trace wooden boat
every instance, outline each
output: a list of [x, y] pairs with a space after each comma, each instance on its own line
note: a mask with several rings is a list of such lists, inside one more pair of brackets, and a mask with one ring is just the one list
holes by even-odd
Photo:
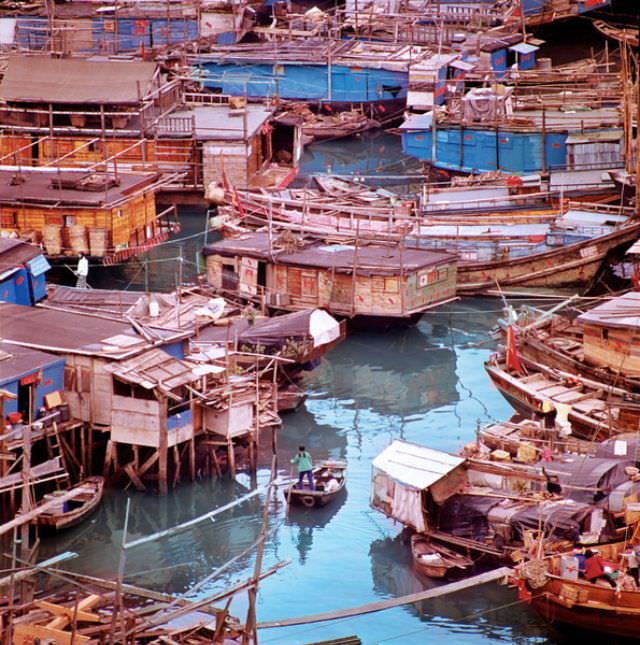
[[[78, 490], [78, 495], [64, 503], [60, 508], [42, 513], [35, 520], [40, 526], [53, 531], [61, 531], [75, 526], [83, 521], [95, 511], [102, 500], [104, 489], [104, 478], [100, 476], [92, 476], [83, 480], [69, 490]], [[44, 497], [55, 500], [55, 493]]]
[[[482, 216], [465, 212], [461, 216], [438, 214], [438, 221], [431, 215], [429, 219], [413, 217], [403, 211], [402, 204], [393, 208], [344, 205], [339, 202], [303, 203], [292, 199], [253, 194], [244, 198], [242, 221], [232, 205], [228, 219], [232, 233], [242, 233], [243, 227], [254, 224], [272, 230], [282, 229], [304, 233], [315, 238], [350, 241], [354, 238], [384, 241], [404, 236], [406, 246], [450, 252], [458, 257], [457, 293], [466, 294], [486, 293], [494, 289], [497, 281], [501, 286], [548, 288], [586, 287], [593, 281], [607, 256], [632, 244], [640, 234], [640, 221], [629, 217], [631, 210], [597, 204], [571, 203], [568, 211], [559, 216], [550, 210], [530, 211], [527, 223], [512, 222], [507, 214]], [[523, 212], [519, 209], [517, 217], [521, 219]]]
[[[561, 569], [561, 555], [539, 561], [535, 561], [519, 568], [518, 595], [521, 600], [529, 603], [538, 614], [551, 623], [581, 628], [607, 635], [633, 639], [636, 643], [640, 630], [640, 591], [619, 591], [607, 585], [603, 586], [564, 574]], [[618, 557], [626, 543], [618, 543], [609, 545], [599, 545], [598, 549], [602, 558], [606, 561], [612, 561]]]
[[346, 137], [354, 135], [380, 126], [380, 123], [374, 119], [371, 119], [361, 112], [357, 110], [341, 112], [335, 115], [314, 115], [314, 118], [305, 121], [302, 126], [302, 132], [304, 137], [310, 139], [310, 142], [321, 141]]
[[543, 422], [530, 419], [526, 419], [519, 422], [513, 422], [507, 421], [489, 425], [478, 430], [478, 437], [481, 443], [491, 450], [501, 450], [507, 452], [513, 458], [521, 462], [530, 463], [536, 462], [544, 456], [545, 447], [553, 454], [565, 452], [592, 455], [596, 453], [598, 444], [572, 436], [564, 437], [560, 436], [557, 428], [547, 428]]
[[436, 544], [426, 536], [420, 533], [416, 533], [411, 536], [411, 549], [413, 561], [416, 570], [420, 573], [428, 577], [437, 578], [442, 578], [450, 574], [463, 571], [470, 567], [474, 564], [472, 560], [442, 545]]
[[325, 506], [333, 501], [345, 487], [345, 477], [346, 463], [339, 461], [325, 461], [313, 468], [314, 486], [313, 491], [309, 487], [305, 477], [303, 488], [298, 488], [298, 483], [294, 482], [285, 489], [284, 495], [289, 505], [300, 505], [309, 508]]
[[495, 355], [485, 363], [485, 368], [494, 385], [517, 411], [528, 418], [541, 418], [563, 409], [567, 409], [567, 420], [574, 435], [590, 440], [601, 440], [621, 432], [635, 430], [640, 419], [640, 397], [631, 394], [625, 390], [544, 366], [521, 356], [520, 361], [527, 374], [517, 373], [507, 367], [505, 355]]
[[640, 42], [637, 29], [633, 28], [618, 28], [600, 20], [594, 20], [592, 24], [600, 33], [609, 38], [617, 40], [619, 42], [625, 42], [632, 47], [638, 48]]
[[609, 175], [615, 186], [617, 193], [625, 206], [631, 206], [634, 204], [636, 197], [636, 186], [637, 182], [634, 174], [621, 170], [617, 169], [615, 170], [610, 170]]

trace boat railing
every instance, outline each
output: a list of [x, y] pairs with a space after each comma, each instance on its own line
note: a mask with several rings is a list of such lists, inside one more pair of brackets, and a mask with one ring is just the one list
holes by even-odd
[[619, 205], [612, 205], [599, 203], [583, 202], [569, 201], [567, 205], [567, 210], [575, 210], [620, 215], [625, 215], [630, 216], [634, 215], [635, 211], [634, 207], [627, 207]]
[[[461, 200], [455, 199], [455, 193], [451, 194], [452, 199], [448, 201], [429, 201], [428, 194], [424, 190], [421, 200], [420, 208], [422, 212], [436, 213], [442, 211], [456, 209], [468, 209], [498, 206], [531, 205], [532, 201], [539, 200], [546, 203], [550, 202], [552, 197], [552, 193], [548, 191], [539, 191], [534, 193], [516, 194]], [[486, 189], [492, 189], [492, 186], [487, 186]], [[469, 187], [469, 191], [477, 187]], [[478, 189], [482, 189], [482, 186], [477, 186]], [[503, 187], [497, 187], [498, 190]]]

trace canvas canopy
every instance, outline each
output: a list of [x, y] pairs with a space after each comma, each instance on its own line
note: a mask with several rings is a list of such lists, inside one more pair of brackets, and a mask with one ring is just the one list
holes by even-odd
[[371, 503], [374, 508], [399, 521], [421, 532], [427, 528], [423, 508], [423, 493], [428, 491], [435, 502], [439, 503], [454, 493], [465, 480], [466, 472], [464, 459], [407, 442], [395, 441], [373, 460], [373, 486]]

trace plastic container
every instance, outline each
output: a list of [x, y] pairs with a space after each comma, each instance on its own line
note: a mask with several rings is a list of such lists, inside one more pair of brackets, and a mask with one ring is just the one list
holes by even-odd
[[567, 579], [576, 580], [578, 579], [579, 571], [579, 561], [576, 556], [568, 555], [563, 555], [560, 559], [560, 576]]

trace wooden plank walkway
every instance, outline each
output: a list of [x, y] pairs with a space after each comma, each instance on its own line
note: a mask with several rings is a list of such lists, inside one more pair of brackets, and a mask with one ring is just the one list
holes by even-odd
[[513, 571], [508, 567], [501, 567], [494, 570], [476, 575], [462, 580], [412, 594], [383, 600], [349, 608], [294, 618], [258, 623], [258, 629], [263, 629], [299, 625], [332, 620], [381, 611], [392, 608], [454, 593], [475, 586], [504, 579]]

